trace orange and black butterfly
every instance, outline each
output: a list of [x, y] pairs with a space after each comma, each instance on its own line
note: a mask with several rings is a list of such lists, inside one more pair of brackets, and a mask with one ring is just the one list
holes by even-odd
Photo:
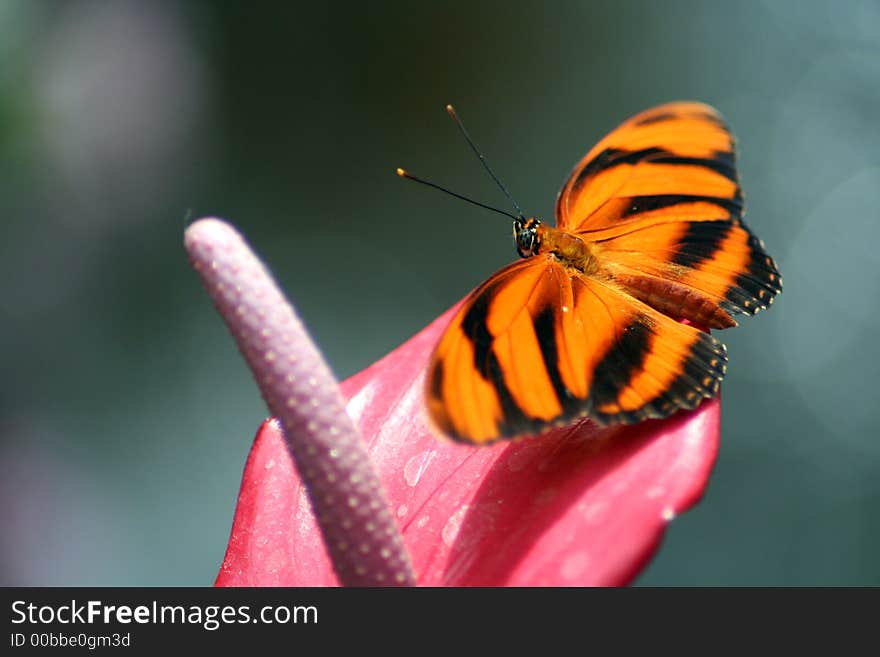
[[662, 418], [716, 394], [726, 368], [726, 348], [708, 333], [676, 320], [685, 319], [697, 326], [719, 329], [735, 326], [734, 314], [753, 314], [771, 304], [783, 285], [777, 267], [760, 242], [743, 222], [743, 198], [735, 166], [734, 140], [718, 111], [702, 103], [676, 102], [650, 109], [629, 119], [604, 138], [576, 165], [557, 196], [555, 229], [534, 217], [514, 216], [514, 237], [520, 260], [496, 272], [467, 298], [435, 348], [426, 377], [427, 410], [436, 427], [453, 439], [479, 444], [529, 434], [585, 416], [601, 424], [637, 422], [649, 418]]

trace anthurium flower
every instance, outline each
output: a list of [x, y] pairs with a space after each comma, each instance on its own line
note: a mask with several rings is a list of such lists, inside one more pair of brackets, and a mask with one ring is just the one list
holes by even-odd
[[[272, 412], [283, 417], [266, 421], [259, 429], [245, 468], [229, 544], [215, 584], [222, 586], [295, 586], [415, 584], [424, 585], [622, 585], [631, 581], [657, 548], [667, 523], [700, 499], [718, 450], [720, 410], [718, 399], [707, 400], [696, 409], [633, 425], [601, 428], [587, 420], [537, 436], [476, 448], [437, 437], [427, 425], [423, 407], [424, 376], [429, 355], [456, 308], [452, 309], [384, 358], [342, 383], [337, 412], [346, 417], [327, 421], [328, 405], [299, 404], [304, 415], [298, 422], [284, 420], [286, 397], [267, 392], [264, 387], [288, 376], [312, 378], [280, 367], [265, 372], [268, 346], [255, 350], [242, 344], [269, 329], [260, 323], [286, 303], [261, 287], [210, 278], [222, 272], [250, 280], [255, 276], [239, 255], [225, 263], [217, 255], [248, 248], [233, 229], [217, 220], [200, 220], [186, 231], [190, 256], [248, 360]], [[368, 488], [379, 496], [368, 500], [359, 493], [351, 507], [344, 489], [333, 489], [342, 475], [333, 468], [349, 446], [332, 447], [341, 430], [332, 431], [335, 421], [352, 425], [363, 438], [364, 464], [378, 483]], [[320, 426], [329, 427], [318, 446], [294, 448], [294, 432], [306, 434]], [[248, 289], [270, 302], [249, 314], [242, 300]], [[269, 360], [272, 367], [295, 353], [277, 351]], [[234, 325], [236, 317], [249, 316], [245, 336]], [[367, 475], [359, 470], [344, 475], [361, 482]], [[309, 341], [304, 331], [293, 341]]]

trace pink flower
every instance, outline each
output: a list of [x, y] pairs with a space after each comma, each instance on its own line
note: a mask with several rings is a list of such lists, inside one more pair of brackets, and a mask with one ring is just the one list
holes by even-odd
[[[366, 460], [383, 488], [383, 507], [373, 522], [360, 497], [341, 519], [321, 505], [327, 489], [316, 492], [297, 472], [307, 472], [322, 487], [334, 471], [323, 469], [334, 451], [304, 464], [306, 448], [295, 448], [289, 419], [287, 437], [276, 419], [267, 420], [259, 430], [246, 465], [227, 552], [216, 581], [217, 586], [318, 586], [348, 584], [491, 585], [622, 585], [631, 581], [657, 548], [667, 522], [700, 499], [718, 450], [720, 409], [717, 398], [665, 420], [649, 420], [636, 425], [598, 428], [588, 420], [535, 437], [476, 448], [433, 436], [424, 420], [422, 390], [427, 359], [455, 309], [450, 310], [398, 349], [340, 385], [346, 410], [366, 443]], [[352, 579], [352, 572], [377, 569], [376, 561], [356, 561], [382, 556], [394, 563], [376, 579]], [[402, 545], [391, 537], [394, 527], [376, 530], [390, 519], [402, 536]], [[195, 264], [191, 236], [205, 220], [188, 229], [188, 246]], [[349, 533], [332, 534], [349, 519]], [[388, 545], [373, 541], [379, 534], [392, 538]], [[355, 561], [339, 566], [340, 554]], [[272, 410], [278, 404], [263, 390]], [[258, 381], [266, 375], [255, 369]]]

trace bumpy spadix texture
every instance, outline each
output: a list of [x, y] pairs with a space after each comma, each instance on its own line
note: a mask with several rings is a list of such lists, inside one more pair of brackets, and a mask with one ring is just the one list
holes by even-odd
[[[250, 368], [271, 413], [280, 420], [289, 450], [306, 490], [335, 573], [342, 585], [367, 586], [409, 585], [416, 583], [412, 568], [382, 487], [369, 459], [362, 438], [345, 412], [345, 404], [331, 371], [312, 342], [296, 314], [269, 274], [234, 228], [217, 219], [201, 219], [186, 229], [185, 244], [191, 260]], [[252, 560], [265, 562], [260, 565], [261, 581], [249, 582], [254, 585], [267, 585], [266, 576], [278, 555], [272, 552], [276, 543], [268, 539], [263, 526], [260, 533], [235, 532], [232, 540], [255, 543], [242, 547]], [[289, 525], [282, 521], [275, 527], [276, 539], [285, 542], [291, 534]], [[238, 560], [234, 567], [242, 571], [237, 580], [240, 585], [248, 585], [247, 565]]]

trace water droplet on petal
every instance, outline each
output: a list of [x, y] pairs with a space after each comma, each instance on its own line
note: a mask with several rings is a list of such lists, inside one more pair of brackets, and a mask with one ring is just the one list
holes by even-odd
[[435, 454], [434, 450], [428, 450], [410, 458], [404, 466], [404, 476], [406, 481], [409, 486], [413, 487], [417, 485], [421, 477]]
[[460, 530], [464, 517], [470, 507], [466, 504], [458, 508], [449, 518], [443, 528], [441, 534], [444, 544], [451, 546], [455, 540]]

